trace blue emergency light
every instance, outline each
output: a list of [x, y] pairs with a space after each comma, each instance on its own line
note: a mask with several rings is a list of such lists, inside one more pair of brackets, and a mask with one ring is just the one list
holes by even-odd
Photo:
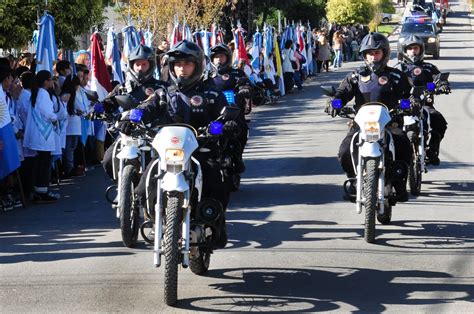
[[333, 99], [331, 102], [332, 107], [335, 109], [341, 109], [342, 107], [342, 100], [340, 99]]
[[404, 110], [410, 109], [411, 105], [410, 100], [408, 99], [401, 99], [400, 102], [400, 108]]
[[132, 109], [130, 115], [130, 121], [134, 123], [139, 123], [142, 119], [143, 115], [143, 111], [140, 109]]
[[426, 86], [428, 91], [432, 92], [435, 91], [436, 87], [436, 84], [432, 82], [428, 82]]
[[219, 135], [223, 133], [223, 123], [219, 121], [213, 121], [210, 123], [209, 132], [212, 135]]
[[228, 103], [228, 104], [233, 105], [235, 104], [235, 98], [234, 91], [230, 90], [225, 90], [227, 91], [223, 91], [223, 93]]

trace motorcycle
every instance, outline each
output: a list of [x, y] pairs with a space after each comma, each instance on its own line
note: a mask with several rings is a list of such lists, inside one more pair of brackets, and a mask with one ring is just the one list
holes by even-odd
[[449, 72], [437, 74], [433, 82], [426, 83], [426, 86], [416, 86], [411, 89], [411, 99], [402, 101], [400, 105], [403, 112], [403, 129], [412, 145], [413, 153], [412, 163], [409, 167], [409, 171], [408, 180], [411, 194], [415, 196], [420, 195], [422, 180], [422, 174], [428, 172], [426, 164], [426, 147], [429, 146], [431, 130], [430, 115], [427, 105], [434, 103], [434, 95], [440, 93], [438, 89], [440, 82], [447, 81]]
[[[332, 99], [331, 104], [332, 108], [339, 111], [338, 115], [352, 120], [360, 127], [351, 139], [351, 156], [356, 178], [345, 181], [344, 186], [345, 193], [355, 200], [356, 212], [360, 214], [365, 208], [365, 215], [364, 238], [366, 242], [371, 243], [375, 242], [375, 217], [382, 225], [390, 224], [392, 215], [392, 208], [396, 203], [396, 193], [392, 182], [396, 179], [404, 176], [404, 167], [395, 161], [395, 146], [389, 123], [393, 120], [390, 111], [382, 102], [369, 102], [361, 106], [357, 112], [350, 106], [342, 106], [341, 99]], [[335, 88], [322, 87], [326, 95], [333, 97], [335, 93]], [[355, 196], [351, 192], [351, 186], [355, 187]]]
[[[142, 224], [142, 233], [148, 240], [154, 244], [154, 263], [156, 267], [161, 266], [161, 258], [164, 254], [165, 263], [164, 276], [164, 302], [170, 306], [177, 302], [178, 276], [178, 267], [181, 263], [183, 268], [189, 267], [193, 273], [200, 275], [208, 270], [213, 246], [219, 238], [224, 216], [222, 205], [214, 199], [202, 197], [203, 177], [200, 162], [193, 156], [193, 152], [211, 153], [210, 145], [214, 145], [219, 139], [223, 131], [223, 122], [239, 117], [240, 108], [228, 106], [223, 109], [219, 118], [211, 123], [206, 127], [196, 130], [187, 124], [180, 124], [166, 125], [160, 128], [152, 142], [152, 146], [158, 153], [159, 158], [154, 161], [150, 167], [150, 171], [146, 178], [147, 208], [150, 219]], [[151, 226], [154, 232], [145, 233]]]
[[[149, 160], [155, 156], [155, 152], [150, 144], [154, 134], [145, 126], [141, 123], [142, 111], [138, 109], [130, 109], [136, 106], [135, 100], [128, 95], [117, 95], [115, 98], [121, 108], [129, 108], [129, 117], [132, 127], [129, 135], [119, 132], [118, 140], [114, 143], [112, 160], [113, 178], [117, 183], [108, 187], [105, 194], [107, 199], [116, 210], [116, 216], [120, 221], [121, 234], [123, 243], [126, 247], [134, 247], [138, 239], [138, 235], [140, 227], [139, 219], [143, 214], [143, 207], [134, 191]], [[108, 131], [118, 131], [114, 126]], [[115, 190], [116, 194], [115, 198], [111, 197]]]

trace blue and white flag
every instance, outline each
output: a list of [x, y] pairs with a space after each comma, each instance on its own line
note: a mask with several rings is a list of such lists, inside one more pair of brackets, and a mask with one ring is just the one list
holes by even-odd
[[8, 123], [8, 124], [0, 129], [0, 180], [1, 180], [17, 169], [20, 165], [20, 160], [19, 156], [17, 143], [14, 132], [12, 123]]
[[38, 38], [38, 42], [36, 56], [36, 73], [42, 70], [46, 70], [53, 74], [53, 64], [56, 59], [57, 61], [57, 49], [54, 32], [54, 19], [50, 14], [45, 13], [41, 19], [40, 24], [40, 28]]
[[75, 64], [74, 53], [72, 49], [65, 49], [64, 53], [63, 60], [65, 60], [69, 61], [71, 65], [72, 73], [73, 74], [75, 75], [77, 72]]
[[145, 46], [147, 46], [151, 48], [153, 48], [153, 33], [148, 30], [145, 32], [144, 33], [144, 42]]
[[124, 28], [123, 27], [122, 32], [124, 37], [124, 41], [123, 56], [125, 58], [128, 60], [128, 57], [131, 51], [140, 44], [140, 37], [138, 32], [134, 26], [128, 26]]
[[121, 61], [121, 54], [119, 49], [118, 38], [115, 32], [113, 27], [110, 27], [108, 31], [107, 40], [107, 45], [105, 58], [108, 60], [112, 67], [113, 81], [117, 81], [121, 84], [124, 83], [124, 79], [120, 61]]
[[263, 43], [263, 37], [261, 33], [257, 30], [253, 36], [253, 43], [251, 52], [252, 58], [251, 64], [253, 68], [254, 69], [258, 72], [260, 69], [261, 63], [260, 65], [260, 60], [259, 56], [262, 49]]

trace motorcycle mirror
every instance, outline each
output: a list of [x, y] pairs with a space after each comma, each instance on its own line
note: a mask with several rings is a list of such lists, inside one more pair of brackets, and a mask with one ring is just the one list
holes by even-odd
[[226, 106], [221, 110], [220, 114], [224, 121], [225, 120], [234, 120], [239, 117], [240, 112], [240, 108], [233, 106]]
[[85, 93], [88, 100], [92, 102], [97, 102], [99, 97], [98, 96], [97, 92], [95, 91], [85, 90]]
[[400, 107], [403, 111], [404, 110], [410, 109], [411, 106], [410, 101], [409, 99], [401, 99], [400, 102]]
[[213, 135], [219, 135], [223, 133], [223, 123], [219, 121], [212, 121], [210, 124], [209, 129], [209, 133]]
[[141, 122], [143, 115], [143, 110], [139, 109], [132, 109], [130, 113], [130, 121], [134, 123], [138, 123]]
[[104, 108], [103, 104], [98, 102], [99, 103], [95, 103], [93, 108], [94, 112], [100, 114], [104, 113]]
[[330, 85], [321, 85], [321, 89], [322, 89], [324, 94], [331, 97], [335, 95], [336, 93], [336, 88], [334, 86]]
[[439, 77], [438, 80], [441, 81], [447, 81], [449, 77], [450, 73], [451, 72], [444, 72], [439, 74], [438, 73]]
[[136, 106], [138, 103], [132, 96], [125, 94], [127, 95], [118, 95], [114, 96], [115, 99], [119, 106], [123, 108], [124, 111], [128, 111], [129, 110]]
[[435, 91], [436, 88], [436, 84], [432, 82], [428, 82], [426, 85], [427, 90], [431, 92]]
[[223, 93], [229, 105], [235, 105], [235, 98], [234, 91], [230, 90], [225, 90], [227, 91], [223, 91]]
[[342, 100], [340, 99], [333, 99], [331, 102], [331, 106], [335, 109], [341, 109], [342, 107]]

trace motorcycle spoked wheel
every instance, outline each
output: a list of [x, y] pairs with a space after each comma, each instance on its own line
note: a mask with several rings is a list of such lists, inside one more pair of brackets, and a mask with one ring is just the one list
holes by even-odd
[[163, 249], [165, 258], [164, 285], [164, 302], [168, 305], [174, 305], [177, 301], [178, 277], [178, 267], [181, 261], [181, 247], [182, 231], [181, 229], [183, 217], [182, 201], [178, 195], [174, 194], [169, 194], [165, 211], [165, 227]]
[[191, 270], [194, 274], [201, 275], [205, 274], [208, 270], [209, 269], [211, 253], [207, 252], [205, 252], [203, 248], [199, 248], [199, 256], [190, 258], [190, 262], [189, 265]]
[[422, 175], [420, 160], [420, 157], [417, 151], [417, 147], [416, 145], [412, 145], [412, 150], [413, 148], [414, 153], [412, 158], [413, 160], [409, 168], [408, 181], [409, 181], [410, 191], [413, 196], [417, 196], [421, 193]]
[[365, 199], [364, 205], [365, 209], [365, 216], [364, 237], [365, 241], [372, 244], [375, 240], [375, 219], [376, 213], [378, 209], [378, 201], [377, 196], [379, 171], [378, 166], [378, 160], [370, 159], [366, 161], [365, 167], [364, 186], [363, 188]]
[[139, 229], [139, 211], [136, 197], [134, 192], [135, 184], [138, 180], [138, 173], [133, 165], [128, 165], [123, 168], [120, 191], [120, 201], [118, 205], [120, 212], [120, 225], [123, 244], [130, 248], [135, 246], [137, 241]]
[[155, 228], [153, 221], [148, 220], [143, 223], [140, 228], [141, 235], [145, 242], [149, 244], [154, 244], [155, 235], [154, 234], [154, 226]]

